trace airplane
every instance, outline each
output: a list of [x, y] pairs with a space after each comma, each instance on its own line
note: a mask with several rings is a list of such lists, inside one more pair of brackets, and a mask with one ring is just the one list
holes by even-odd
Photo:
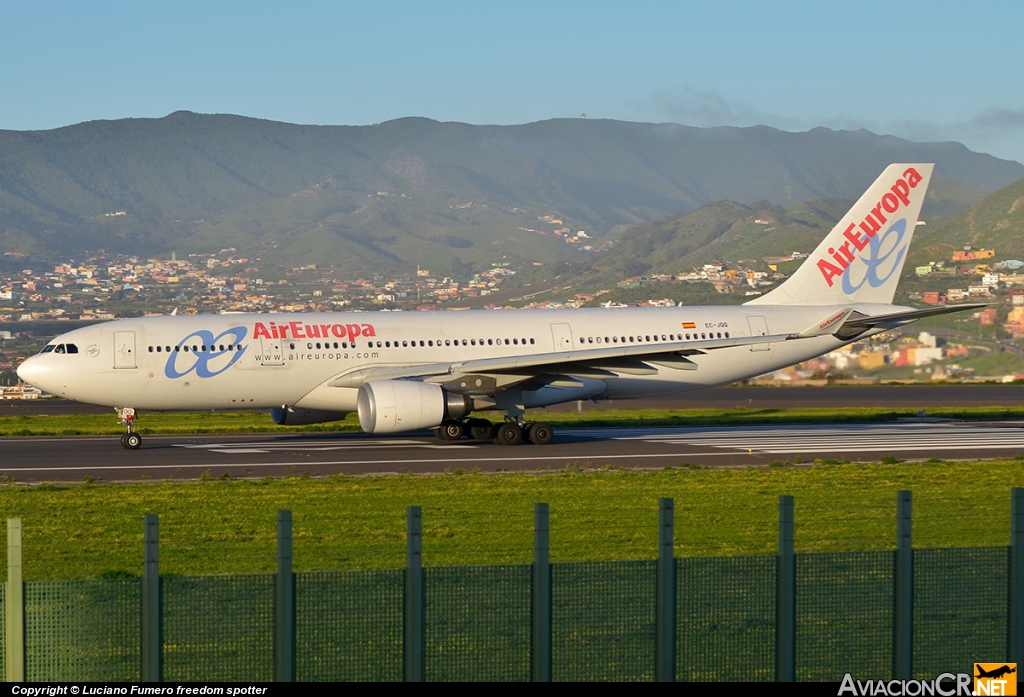
[[[58, 336], [17, 368], [20, 379], [53, 395], [115, 408], [123, 426], [122, 447], [132, 450], [142, 445], [136, 426], [139, 411], [270, 408], [273, 422], [285, 425], [333, 422], [356, 410], [363, 432], [383, 434], [432, 429], [441, 440], [492, 440], [503, 445], [552, 442], [551, 425], [525, 421], [525, 410], [571, 401], [600, 398], [624, 399], [686, 392], [761, 375], [832, 351], [852, 342], [930, 316], [984, 307], [983, 303], [921, 309], [891, 305], [934, 166], [930, 164], [890, 164], [789, 279], [770, 292], [739, 306], [667, 307], [392, 313], [281, 313], [166, 316], [116, 320], [81, 328]], [[505, 413], [500, 425], [469, 414], [489, 410]]]

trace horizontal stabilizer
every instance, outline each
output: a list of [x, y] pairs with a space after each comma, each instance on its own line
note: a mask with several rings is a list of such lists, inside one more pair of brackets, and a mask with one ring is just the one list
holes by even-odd
[[835, 333], [838, 338], [846, 340], [872, 329], [891, 329], [922, 318], [970, 310], [975, 310], [988, 306], [988, 303], [969, 303], [964, 304], [898, 312], [882, 315], [870, 316], [855, 312], [844, 321], [842, 325]]

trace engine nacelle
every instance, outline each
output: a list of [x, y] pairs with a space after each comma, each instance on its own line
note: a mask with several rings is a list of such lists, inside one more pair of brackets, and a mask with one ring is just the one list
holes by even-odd
[[361, 428], [368, 433], [392, 433], [437, 427], [446, 419], [460, 419], [472, 410], [472, 399], [467, 395], [449, 391], [436, 384], [401, 380], [368, 381], [358, 389], [357, 407]]
[[282, 425], [306, 425], [336, 421], [345, 420], [347, 412], [326, 411], [289, 407], [271, 408], [271, 417], [275, 424]]

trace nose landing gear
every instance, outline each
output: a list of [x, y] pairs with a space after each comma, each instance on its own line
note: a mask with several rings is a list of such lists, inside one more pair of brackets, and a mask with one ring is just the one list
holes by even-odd
[[136, 421], [136, 413], [134, 408], [116, 408], [121, 425], [126, 426], [126, 433], [122, 434], [121, 439], [121, 444], [123, 448], [131, 450], [136, 450], [140, 448], [141, 444], [141, 437], [136, 431], [135, 423]]

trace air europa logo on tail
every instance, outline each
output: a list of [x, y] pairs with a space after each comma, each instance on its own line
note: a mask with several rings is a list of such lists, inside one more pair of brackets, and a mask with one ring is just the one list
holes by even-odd
[[[860, 224], [851, 223], [843, 233], [845, 240], [839, 248], [829, 247], [828, 252], [835, 264], [825, 258], [817, 260], [817, 267], [830, 288], [835, 277], [842, 276], [843, 290], [845, 294], [853, 294], [867, 281], [871, 287], [880, 287], [894, 272], [906, 251], [906, 246], [902, 244], [906, 233], [907, 221], [905, 217], [894, 221], [884, 233], [879, 235], [881, 228], [904, 207], [910, 205], [910, 192], [923, 180], [915, 168], [909, 168], [880, 199]], [[859, 283], [855, 284], [850, 280], [850, 270], [858, 259], [865, 267], [865, 272]], [[884, 277], [879, 277], [879, 267], [891, 260], [889, 271]], [[867, 254], [861, 254], [866, 248]], [[882, 252], [883, 246], [888, 248]]]
[[274, 322], [269, 322], [269, 326], [257, 321], [254, 326], [253, 338], [293, 339], [326, 338], [334, 337], [354, 342], [357, 337], [372, 337], [377, 335], [372, 324], [307, 324], [297, 321], [279, 325]]

